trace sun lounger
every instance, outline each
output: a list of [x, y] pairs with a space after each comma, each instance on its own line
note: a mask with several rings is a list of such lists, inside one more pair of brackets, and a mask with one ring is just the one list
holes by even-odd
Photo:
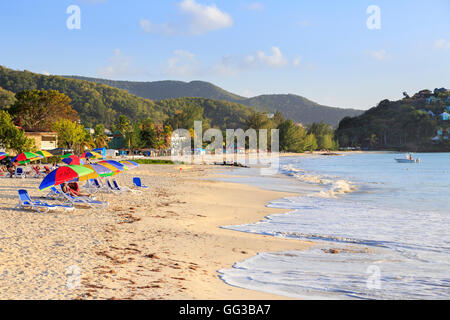
[[34, 172], [33, 176], [31, 177], [36, 178], [41, 178], [46, 176], [46, 174], [42, 172], [38, 171], [40, 170], [34, 167], [32, 167], [32, 168]]
[[134, 177], [133, 180], [133, 184], [135, 187], [145, 189], [149, 187], [147, 186], [142, 185], [141, 179], [138, 177]]
[[26, 177], [26, 173], [24, 172], [23, 168], [17, 167], [15, 171], [14, 176], [16, 178], [24, 178]]
[[19, 198], [19, 204], [14, 208], [23, 209], [30, 209], [39, 212], [47, 212], [50, 210], [55, 210], [61, 208], [65, 210], [73, 210], [74, 208], [70, 206], [64, 205], [55, 205], [46, 203], [39, 201], [33, 201], [26, 190], [20, 189], [22, 190], [18, 190]]
[[118, 191], [121, 192], [125, 192], [140, 193], [138, 194], [143, 193], [139, 190], [134, 190], [130, 188], [126, 187], [123, 187], [119, 186], [116, 180], [113, 180], [113, 188]]
[[105, 202], [96, 200], [86, 197], [76, 197], [66, 193], [62, 192], [60, 192], [60, 193], [62, 197], [61, 199], [66, 202], [72, 204], [73, 206], [78, 205], [82, 205], [92, 207], [98, 209], [102, 209], [109, 205], [107, 204], [109, 203]]

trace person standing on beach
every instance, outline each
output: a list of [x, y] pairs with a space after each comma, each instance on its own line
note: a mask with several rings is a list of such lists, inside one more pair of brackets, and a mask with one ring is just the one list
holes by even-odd
[[15, 172], [15, 167], [10, 158], [8, 156], [8, 161], [6, 165], [7, 169], [7, 170], [10, 174], [10, 178], [13, 178], [13, 176]]

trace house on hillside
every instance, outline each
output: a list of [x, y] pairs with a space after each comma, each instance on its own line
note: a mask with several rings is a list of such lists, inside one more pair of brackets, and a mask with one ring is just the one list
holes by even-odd
[[57, 148], [58, 141], [58, 137], [56, 132], [37, 132], [25, 131], [25, 136], [33, 140], [34, 140], [37, 150], [52, 150]]
[[443, 121], [447, 121], [450, 120], [450, 114], [446, 112], [442, 112], [444, 113], [440, 114], [440, 116]]

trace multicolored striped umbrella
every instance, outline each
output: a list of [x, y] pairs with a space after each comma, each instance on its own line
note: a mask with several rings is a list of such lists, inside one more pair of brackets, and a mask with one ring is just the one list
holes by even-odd
[[0, 152], [0, 160], [1, 160], [7, 157], [8, 155], [8, 153], [4, 152]]
[[83, 166], [73, 165], [63, 166], [56, 169], [49, 173], [40, 184], [39, 189], [42, 190], [68, 182], [73, 181], [84, 181], [88, 180], [88, 176], [92, 175], [95, 172], [91, 169], [87, 168]]
[[42, 158], [41, 156], [31, 152], [24, 152], [19, 154], [11, 161], [16, 162], [23, 164], [28, 163], [32, 161], [38, 160]]
[[97, 159], [104, 158], [99, 153], [93, 152], [86, 152], [82, 154], [80, 158], [92, 158]]
[[61, 158], [64, 159], [69, 157], [73, 155], [74, 154], [70, 153], [68, 154], [62, 155]]
[[69, 165], [83, 165], [85, 164], [83, 160], [82, 160], [78, 157], [74, 155], [72, 155], [66, 158], [62, 159], [63, 162]]
[[139, 164], [133, 161], [129, 160], [123, 160], [119, 162], [124, 165], [129, 169], [133, 169], [138, 167], [139, 165]]
[[[114, 171], [107, 167], [103, 165], [96, 163], [92, 164], [87, 164], [83, 166], [90, 169], [92, 169], [98, 176], [102, 177], [106, 177], [111, 176], [114, 174]], [[86, 177], [89, 179], [93, 179], [96, 177]]]
[[111, 175], [115, 175], [121, 172], [126, 170], [126, 167], [118, 162], [117, 161], [109, 160], [103, 160], [105, 161], [100, 161], [96, 163], [104, 166], [113, 171], [113, 174]]
[[42, 151], [37, 151], [36, 154], [42, 156], [43, 158], [52, 157], [54, 156], [49, 152], [44, 150], [40, 150]]

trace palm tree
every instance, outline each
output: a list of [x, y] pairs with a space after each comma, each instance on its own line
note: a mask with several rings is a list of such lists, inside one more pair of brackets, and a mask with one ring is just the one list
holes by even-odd
[[104, 132], [105, 130], [105, 128], [103, 124], [97, 124], [94, 130], [93, 139], [94, 143], [97, 148], [102, 148], [107, 146], [108, 137], [107, 136]]
[[130, 150], [132, 131], [132, 125], [128, 118], [124, 115], [121, 115], [118, 119], [115, 126], [124, 139], [128, 146], [128, 150]]

